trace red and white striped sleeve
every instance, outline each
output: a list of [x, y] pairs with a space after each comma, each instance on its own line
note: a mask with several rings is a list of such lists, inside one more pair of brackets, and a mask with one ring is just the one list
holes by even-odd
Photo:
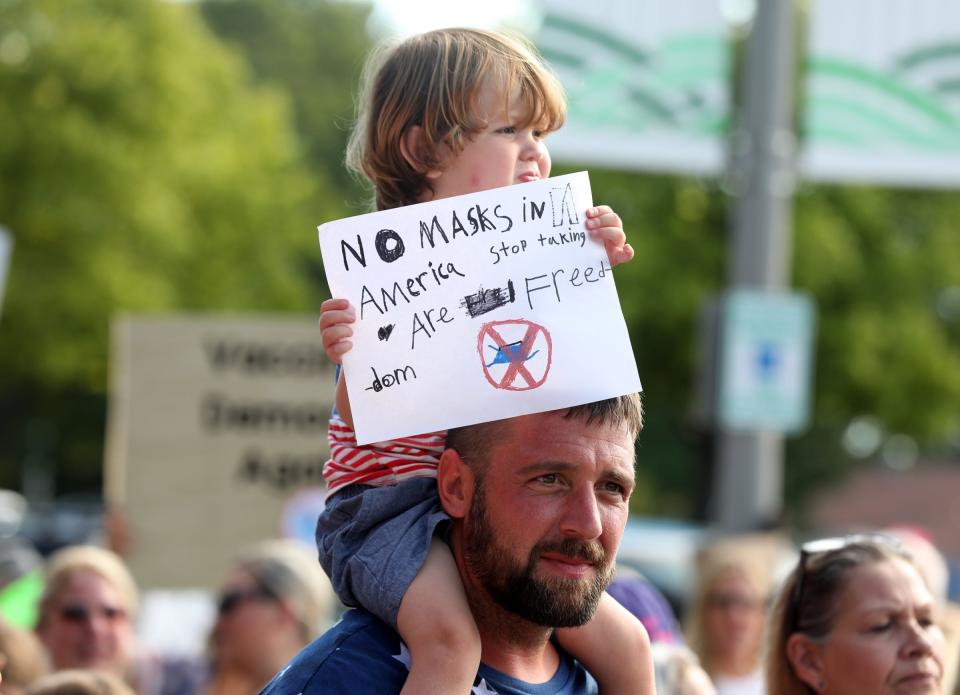
[[446, 431], [418, 435], [358, 446], [353, 429], [334, 413], [330, 421], [328, 436], [331, 458], [324, 466], [323, 473], [330, 494], [349, 484], [361, 484], [378, 486], [393, 485], [405, 480], [417, 477], [435, 477], [440, 457], [445, 447]]

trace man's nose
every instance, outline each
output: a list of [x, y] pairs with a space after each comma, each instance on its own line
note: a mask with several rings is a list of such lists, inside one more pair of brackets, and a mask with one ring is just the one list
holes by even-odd
[[602, 525], [599, 508], [595, 492], [592, 485], [584, 484], [573, 488], [567, 496], [565, 508], [560, 530], [565, 536], [586, 539], [594, 539], [599, 537], [602, 531]]

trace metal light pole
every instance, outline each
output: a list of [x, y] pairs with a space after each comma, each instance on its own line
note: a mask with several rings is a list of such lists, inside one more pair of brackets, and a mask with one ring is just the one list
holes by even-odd
[[13, 241], [12, 237], [5, 227], [0, 226], [0, 313], [2, 313], [4, 295], [7, 273], [12, 253]]
[[[793, 91], [795, 82], [794, 23], [794, 0], [758, 0], [753, 28], [746, 47], [740, 119], [732, 142], [733, 176], [736, 198], [733, 209], [729, 288], [780, 291], [789, 285], [795, 142], [793, 123]], [[744, 530], [780, 517], [783, 495], [783, 435], [781, 431], [761, 430], [737, 432], [719, 426], [717, 444], [717, 466], [714, 482], [712, 517], [722, 528], [732, 531]]]

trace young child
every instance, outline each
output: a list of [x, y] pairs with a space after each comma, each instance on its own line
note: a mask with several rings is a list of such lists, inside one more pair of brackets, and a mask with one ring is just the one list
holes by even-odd
[[[348, 165], [373, 182], [379, 210], [547, 178], [551, 164], [544, 137], [561, 126], [566, 112], [562, 89], [528, 45], [512, 37], [478, 30], [454, 29], [427, 32], [375, 56], [367, 65], [357, 122], [348, 151]], [[411, 668], [402, 693], [469, 693], [480, 661], [480, 640], [452, 554], [437, 531], [449, 520], [440, 508], [436, 490], [436, 470], [446, 435], [445, 431], [363, 446], [356, 445], [345, 381], [341, 373], [329, 433], [331, 459], [323, 470], [331, 494], [316, 530], [321, 562], [345, 604], [362, 606], [396, 628], [411, 654]], [[593, 673], [605, 693], [652, 693], [652, 666], [648, 640], [641, 623], [605, 594], [595, 616], [585, 627], [557, 630], [558, 641]], [[330, 299], [322, 304], [320, 324], [325, 353], [336, 364], [349, 349], [355, 310], [346, 299]], [[592, 238], [605, 244], [611, 266], [633, 258], [618, 216], [606, 205], [588, 209], [586, 226]]]

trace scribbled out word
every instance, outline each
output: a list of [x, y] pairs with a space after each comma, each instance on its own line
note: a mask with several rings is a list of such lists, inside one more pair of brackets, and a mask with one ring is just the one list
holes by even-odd
[[407, 382], [410, 378], [417, 379], [416, 371], [409, 365], [402, 368], [398, 368], [381, 376], [377, 372], [372, 366], [371, 369], [374, 378], [371, 386], [365, 388], [365, 390], [372, 390], [376, 392], [381, 392], [384, 388], [388, 388]]
[[395, 324], [388, 324], [379, 328], [377, 333], [379, 341], [387, 341], [395, 328]]
[[487, 346], [496, 351], [494, 359], [491, 363], [484, 365], [488, 368], [497, 364], [513, 364], [525, 362], [533, 358], [539, 351], [539, 349], [528, 355], [524, 354], [523, 341], [518, 341], [498, 347], [491, 344]]
[[512, 281], [508, 281], [507, 287], [501, 288], [480, 289], [476, 294], [465, 296], [461, 304], [466, 310], [470, 317], [474, 318], [511, 303], [515, 300], [515, 289]]

